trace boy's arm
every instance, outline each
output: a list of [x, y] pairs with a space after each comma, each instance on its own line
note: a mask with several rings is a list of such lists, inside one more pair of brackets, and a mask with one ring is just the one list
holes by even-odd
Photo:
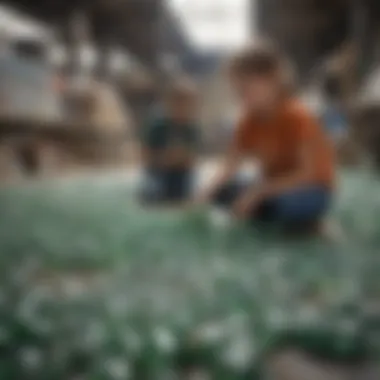
[[240, 166], [242, 157], [239, 151], [235, 147], [231, 147], [227, 153], [219, 169], [211, 178], [210, 184], [206, 188], [202, 193], [200, 197], [201, 202], [206, 202], [210, 200], [217, 192], [220, 188], [224, 186], [235, 174]]
[[240, 167], [241, 164], [244, 157], [246, 137], [246, 123], [243, 118], [238, 124], [231, 142], [230, 146], [227, 151], [219, 169], [211, 178], [210, 183], [202, 193], [200, 199], [201, 202], [207, 202], [216, 194], [219, 189], [225, 185], [228, 181], [232, 179]]
[[258, 188], [252, 189], [252, 193], [255, 200], [259, 200], [275, 196], [289, 190], [309, 184], [315, 178], [315, 161], [319, 159], [318, 147], [319, 143], [316, 137], [315, 131], [320, 127], [314, 119], [308, 115], [300, 115], [294, 120], [295, 126], [295, 137], [298, 141], [298, 150], [297, 154], [298, 160], [293, 172], [291, 172], [286, 175], [271, 179], [264, 183]]
[[222, 161], [220, 166], [216, 172], [211, 177], [210, 183], [204, 190], [199, 198], [201, 202], [206, 202], [210, 200], [218, 191], [222, 187], [229, 181], [233, 178], [240, 167], [243, 157], [240, 147], [235, 138], [235, 139], [227, 151]]
[[255, 197], [260, 199], [272, 197], [280, 194], [288, 190], [306, 185], [310, 183], [314, 176], [314, 167], [313, 162], [315, 151], [314, 143], [304, 143], [299, 148], [298, 157], [298, 164], [294, 171], [286, 175], [275, 178], [263, 183], [260, 187], [252, 190]]
[[197, 126], [192, 126], [187, 130], [186, 141], [186, 145], [180, 149], [182, 149], [180, 153], [182, 158], [183, 162], [190, 166], [194, 164], [196, 160], [200, 150], [201, 139], [200, 136], [200, 131]]

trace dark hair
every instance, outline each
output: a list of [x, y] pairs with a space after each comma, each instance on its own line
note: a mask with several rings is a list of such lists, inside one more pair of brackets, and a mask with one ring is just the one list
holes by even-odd
[[262, 44], [252, 45], [245, 48], [233, 57], [230, 63], [230, 71], [232, 75], [253, 75], [266, 76], [277, 75], [281, 70], [283, 66], [283, 59], [279, 51], [269, 44]]
[[229, 72], [232, 77], [241, 76], [254, 76], [273, 77], [277, 79], [282, 87], [283, 95], [289, 95], [294, 92], [296, 85], [296, 80], [294, 68], [289, 60], [273, 45], [267, 42], [261, 42], [256, 44], [248, 46], [235, 55], [231, 60], [229, 66]]

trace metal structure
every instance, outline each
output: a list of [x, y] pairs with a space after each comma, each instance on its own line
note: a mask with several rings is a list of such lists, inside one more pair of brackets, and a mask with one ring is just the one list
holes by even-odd
[[305, 79], [311, 68], [315, 67], [316, 63], [324, 60], [341, 48], [343, 44], [348, 43], [355, 47], [356, 69], [355, 77], [358, 82], [362, 81], [364, 75], [369, 69], [376, 58], [375, 53], [375, 46], [378, 33], [377, 22], [380, 12], [380, 3], [375, 0], [258, 0], [254, 10], [257, 28], [261, 34], [275, 40], [293, 59], [296, 63], [302, 78]]
[[[182, 59], [192, 59], [196, 54], [186, 39], [180, 25], [164, 0], [37, 0], [32, 2], [27, 0], [7, 0], [6, 3], [54, 26], [68, 46], [75, 45], [77, 36], [73, 36], [72, 19], [79, 14], [83, 14], [88, 24], [88, 32], [102, 54], [102, 59], [106, 59], [108, 51], [114, 47], [126, 50], [137, 57], [143, 64], [155, 70], [160, 70], [160, 56], [167, 53], [174, 54]], [[186, 62], [182, 62], [186, 66]]]
[[131, 125], [138, 127], [147, 115], [160, 87], [160, 80], [174, 73], [162, 65], [162, 57], [167, 56], [174, 58], [179, 69], [186, 71], [190, 68], [195, 72], [202, 66], [203, 57], [198, 57], [184, 35], [180, 23], [163, 0], [37, 0], [32, 2], [23, 0], [10, 0], [3, 2], [8, 6], [45, 24], [52, 30], [69, 58], [65, 65], [69, 73], [81, 74], [78, 56], [79, 46], [91, 44], [98, 51], [98, 59], [93, 74], [107, 81], [115, 80], [108, 71], [111, 54], [116, 50], [129, 56], [141, 66], [140, 72], [148, 73], [148, 79], [138, 80], [139, 73], [135, 71], [117, 79], [114, 86], [126, 101], [132, 111], [135, 122], [130, 125], [124, 125], [124, 129], [116, 133], [96, 131], [91, 125], [80, 125], [66, 121], [60, 122], [35, 122], [31, 120], [11, 120], [4, 118], [0, 121], [0, 152], [10, 160], [8, 147], [12, 147], [14, 152], [20, 151], [21, 147], [28, 147], [29, 156], [42, 157], [33, 161], [45, 161], [45, 151], [64, 162], [69, 151], [72, 157], [94, 160], [100, 156], [103, 161], [113, 161], [126, 144], [131, 144]]
[[258, 28], [261, 33], [275, 40], [295, 61], [300, 72], [304, 74], [320, 59], [325, 56], [344, 41], [348, 34], [349, 8], [346, 0], [319, 1], [309, 0], [285, 0], [281, 1], [275, 0], [258, 0], [257, 8], [258, 18]]
[[68, 46], [75, 44], [77, 36], [73, 30], [73, 20], [80, 12], [86, 19], [91, 37], [104, 54], [111, 45], [118, 45], [126, 47], [130, 51], [151, 64], [155, 63], [154, 57], [157, 35], [157, 22], [160, 4], [158, 0], [124, 1], [101, 1], [73, 0], [69, 1], [57, 0], [39, 0], [31, 2], [22, 0], [8, 0], [10, 5], [53, 26]]

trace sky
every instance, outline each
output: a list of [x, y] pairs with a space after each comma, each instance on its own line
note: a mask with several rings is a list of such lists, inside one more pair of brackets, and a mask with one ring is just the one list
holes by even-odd
[[228, 50], [236, 48], [244, 44], [248, 37], [248, 4], [250, 0], [167, 0], [172, 8], [176, 13], [180, 20], [185, 32], [195, 46], [201, 49], [219, 49]]

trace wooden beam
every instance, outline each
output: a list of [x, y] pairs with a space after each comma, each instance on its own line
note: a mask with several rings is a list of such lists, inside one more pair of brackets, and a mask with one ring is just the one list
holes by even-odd
[[0, 117], [0, 139], [8, 138], [10, 136], [40, 136], [60, 140], [85, 141], [102, 142], [107, 143], [119, 141], [126, 141], [131, 138], [130, 133], [127, 129], [122, 129], [118, 132], [114, 131], [111, 132], [97, 129], [94, 125], [73, 123], [61, 121], [41, 121], [26, 119], [19, 119], [3, 117]]

